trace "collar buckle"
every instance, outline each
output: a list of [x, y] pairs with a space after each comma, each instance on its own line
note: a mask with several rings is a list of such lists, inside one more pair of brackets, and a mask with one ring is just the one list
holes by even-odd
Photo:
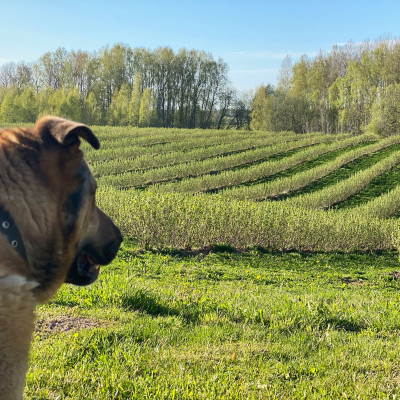
[[12, 247], [24, 259], [27, 264], [28, 262], [25, 247], [18, 229], [15, 222], [8, 211], [1, 206], [0, 207], [0, 221], [2, 221], [0, 225], [0, 232], [5, 236]]

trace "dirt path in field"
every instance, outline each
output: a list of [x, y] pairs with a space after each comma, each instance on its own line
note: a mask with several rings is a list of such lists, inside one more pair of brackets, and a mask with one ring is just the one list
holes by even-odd
[[77, 330], [90, 329], [107, 326], [109, 323], [106, 321], [101, 321], [88, 318], [84, 317], [68, 316], [58, 316], [50, 319], [38, 319], [36, 322], [36, 330], [41, 331], [54, 333], [67, 332], [73, 330]]

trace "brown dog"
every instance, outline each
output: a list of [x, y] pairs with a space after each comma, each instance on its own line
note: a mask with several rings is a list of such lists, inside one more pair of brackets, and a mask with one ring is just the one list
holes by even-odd
[[82, 124], [54, 117], [44, 117], [37, 122], [34, 128], [0, 130], [0, 351], [0, 400], [15, 400], [22, 399], [30, 343], [34, 325], [34, 304], [46, 302], [64, 282], [85, 286], [95, 281], [99, 272], [99, 265], [106, 265], [115, 257], [122, 241], [121, 233], [111, 220], [95, 204], [96, 183], [83, 159], [79, 138], [83, 138], [95, 148], [99, 148], [99, 141], [88, 127]]

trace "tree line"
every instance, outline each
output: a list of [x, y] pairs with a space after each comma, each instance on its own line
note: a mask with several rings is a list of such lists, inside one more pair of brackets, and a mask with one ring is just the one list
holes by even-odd
[[238, 94], [228, 80], [228, 65], [221, 59], [215, 60], [212, 55], [203, 51], [182, 49], [177, 52], [168, 47], [162, 47], [152, 50], [141, 48], [134, 48], [121, 44], [116, 44], [112, 48], [106, 47], [96, 52], [70, 51], [60, 48], [53, 52], [47, 52], [35, 62], [5, 63], [0, 68], [0, 122], [34, 122], [40, 114], [53, 114], [85, 122], [92, 125], [97, 124], [193, 128], [250, 127], [250, 98]]
[[400, 133], [400, 40], [383, 40], [359, 44], [349, 43], [343, 46], [334, 46], [331, 51], [325, 54], [321, 52], [312, 59], [304, 55], [295, 65], [288, 56], [282, 64], [279, 81], [276, 87], [269, 85], [258, 87], [251, 105], [251, 129], [277, 131], [287, 130], [303, 133], [314, 131], [329, 133], [349, 132], [355, 134], [367, 131], [374, 132], [384, 136]]
[[329, 133], [349, 132], [354, 134], [369, 131], [385, 136], [400, 132], [400, 41], [396, 39], [334, 46], [330, 52], [320, 53], [314, 58], [303, 56], [294, 64], [289, 56], [283, 62], [277, 86], [263, 85], [256, 90], [254, 95], [239, 93], [231, 86], [228, 77], [228, 65], [221, 59], [216, 59], [209, 53], [203, 51], [182, 49], [176, 52], [167, 46], [151, 50], [119, 44], [94, 52], [80, 51], [68, 51], [62, 48], [46, 53], [35, 62], [6, 63], [0, 66], [0, 122], [33, 122], [42, 114], [53, 114], [95, 125], [119, 125], [191, 128], [233, 128], [274, 131], [293, 131], [299, 133], [318, 131]]

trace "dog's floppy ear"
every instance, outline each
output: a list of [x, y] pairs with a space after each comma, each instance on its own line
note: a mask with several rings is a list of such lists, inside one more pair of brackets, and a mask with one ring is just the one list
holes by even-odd
[[100, 145], [99, 141], [89, 127], [84, 124], [52, 116], [46, 116], [39, 119], [36, 124], [34, 130], [42, 137], [49, 134], [58, 142], [64, 146], [68, 146], [79, 143], [79, 137], [80, 137], [87, 141], [93, 148], [98, 149]]

